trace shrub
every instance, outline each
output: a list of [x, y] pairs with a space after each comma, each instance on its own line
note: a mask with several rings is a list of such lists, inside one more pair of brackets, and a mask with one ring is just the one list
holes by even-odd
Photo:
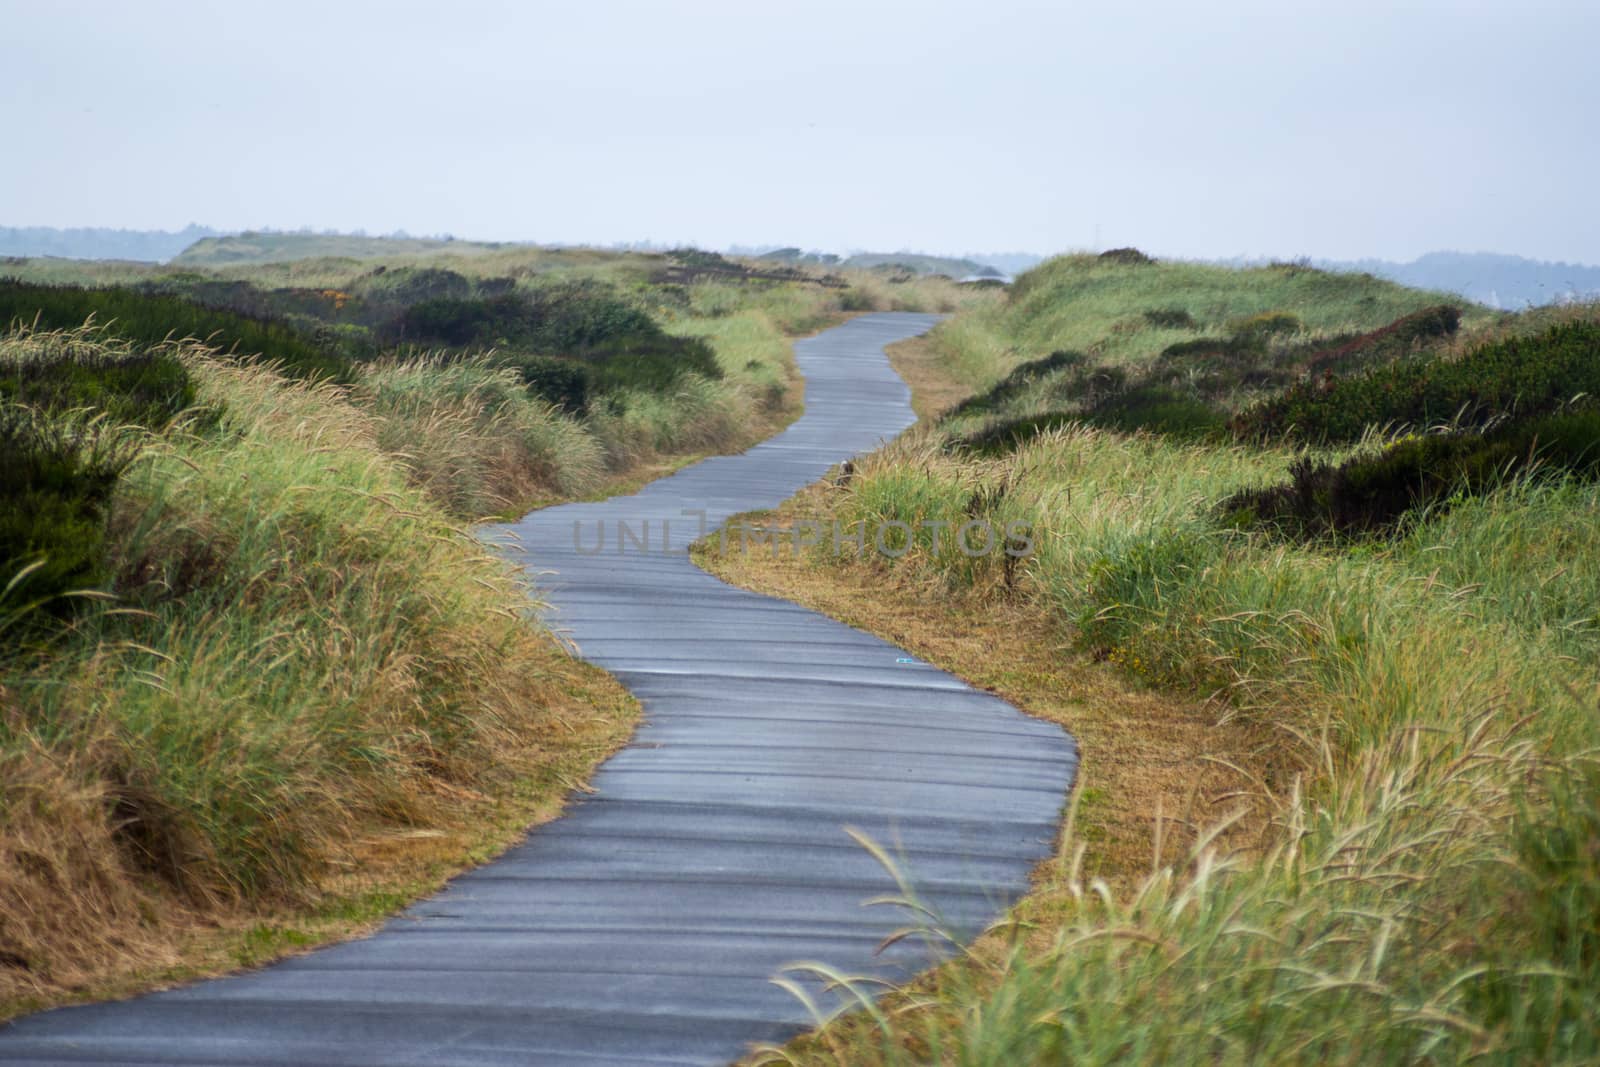
[[1143, 431], [1181, 438], [1199, 439], [1221, 433], [1226, 428], [1227, 417], [1206, 403], [1166, 386], [1142, 385], [1110, 395], [1084, 412], [1082, 420], [1091, 425], [1123, 432]]
[[[582, 392], [585, 405], [593, 392], [635, 389], [659, 392], [672, 388], [684, 373], [693, 372], [714, 380], [723, 374], [710, 346], [698, 339], [668, 335], [643, 311], [617, 298], [608, 288], [580, 282], [545, 287], [526, 295], [511, 293], [483, 299], [440, 298], [424, 301], [405, 310], [396, 326], [400, 338], [461, 348], [489, 344], [516, 351], [501, 360], [521, 368], [527, 354], [565, 357], [582, 362], [586, 384]], [[557, 401], [567, 407], [577, 399], [578, 381], [573, 372], [543, 362], [530, 364], [529, 381], [542, 396], [547, 388], [565, 398]]]
[[1276, 336], [1301, 332], [1304, 327], [1300, 318], [1292, 313], [1277, 311], [1271, 311], [1250, 316], [1231, 322], [1229, 326], [1236, 343], [1247, 344], [1262, 343]]
[[655, 336], [634, 338], [588, 352], [584, 358], [592, 380], [594, 390], [602, 392], [630, 389], [664, 392], [677, 387], [683, 374], [692, 373], [714, 381], [724, 375], [711, 346], [702, 339], [659, 334]]
[[1327, 373], [1302, 382], [1241, 414], [1234, 422], [1235, 433], [1242, 437], [1291, 436], [1309, 441], [1333, 442], [1358, 440], [1371, 426], [1392, 425], [1422, 427], [1453, 421], [1465, 427], [1483, 426], [1502, 415], [1550, 413], [1577, 396], [1600, 397], [1600, 322], [1577, 321], [1558, 325], [1538, 335], [1505, 339], [1481, 346], [1456, 360], [1436, 357], [1405, 360], [1343, 378]]
[[966, 399], [949, 411], [947, 418], [995, 410], [1007, 401], [1021, 394], [1036, 382], [1061, 369], [1083, 365], [1087, 359], [1082, 353], [1073, 351], [1058, 351], [1041, 359], [1025, 362], [1015, 367], [1001, 380], [984, 393]]
[[519, 373], [529, 392], [571, 414], [581, 414], [587, 410], [592, 383], [592, 373], [586, 365], [576, 360], [523, 354], [503, 354], [499, 361]]
[[25, 332], [13, 336], [0, 355], [0, 400], [58, 414], [79, 409], [102, 415], [111, 423], [133, 423], [156, 429], [164, 427], [176, 414], [194, 404], [195, 388], [185, 367], [170, 351], [138, 351], [104, 343], [103, 330], [41, 333]]
[[[472, 295], [474, 286], [465, 276], [451, 270], [431, 267], [415, 268], [402, 267], [386, 270], [381, 268], [356, 281], [353, 287], [369, 298], [387, 303], [409, 305], [437, 299], [465, 299]], [[479, 288], [480, 295], [486, 295], [481, 282]]]
[[1236, 355], [1247, 347], [1234, 338], [1223, 338], [1207, 336], [1174, 343], [1163, 349], [1158, 358], [1166, 360], [1174, 360], [1192, 357], [1219, 357]]
[[840, 295], [839, 300], [840, 310], [848, 312], [866, 312], [876, 310], [876, 305], [871, 293], [859, 287], [852, 287]]
[[1377, 330], [1350, 337], [1342, 337], [1330, 344], [1324, 343], [1313, 350], [1307, 361], [1311, 372], [1346, 369], [1353, 365], [1404, 355], [1420, 342], [1451, 337], [1459, 328], [1461, 309], [1453, 305], [1436, 305], [1402, 317]]
[[1156, 263], [1155, 259], [1132, 247], [1125, 247], [1105, 251], [1099, 254], [1098, 258], [1103, 261], [1126, 265], [1152, 265]]
[[238, 312], [202, 306], [171, 294], [130, 289], [35, 285], [14, 280], [0, 280], [0, 327], [13, 323], [32, 324], [47, 330], [74, 329], [92, 318], [106, 327], [110, 333], [144, 345], [155, 346], [170, 338], [196, 338], [223, 350], [244, 355], [258, 355], [278, 363], [289, 375], [304, 378], [323, 377], [345, 382], [353, 379], [352, 366], [342, 356], [319, 348], [301, 332], [285, 324]]
[[1518, 472], [1538, 470], [1592, 477], [1600, 472], [1600, 411], [1588, 410], [1523, 420], [1488, 433], [1469, 431], [1404, 438], [1375, 455], [1358, 456], [1337, 464], [1298, 460], [1290, 469], [1290, 482], [1278, 486], [1243, 491], [1223, 500], [1218, 510], [1224, 523], [1236, 527], [1263, 527], [1303, 540], [1330, 535], [1359, 535], [1392, 531], [1412, 509], [1442, 504], [1462, 496], [1490, 491]]
[[1150, 325], [1158, 328], [1175, 329], [1194, 329], [1199, 326], [1188, 310], [1180, 308], [1167, 308], [1165, 309], [1151, 309], [1143, 312], [1144, 319]]
[[15, 619], [15, 613], [35, 603], [51, 614], [62, 614], [73, 602], [62, 597], [72, 591], [102, 587], [106, 583], [105, 550], [106, 522], [112, 491], [132, 456], [131, 448], [81, 424], [52, 420], [20, 408], [0, 404], [0, 488], [0, 621]]

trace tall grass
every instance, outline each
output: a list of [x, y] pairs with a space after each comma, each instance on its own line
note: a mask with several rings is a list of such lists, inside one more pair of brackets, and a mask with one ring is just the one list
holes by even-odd
[[375, 437], [379, 446], [402, 461], [412, 480], [455, 516], [473, 520], [503, 512], [542, 493], [572, 496], [593, 490], [605, 469], [602, 447], [581, 423], [531, 395], [515, 370], [496, 366], [485, 358], [450, 360], [438, 356], [374, 363], [362, 369], [356, 401], [376, 417]]
[[[1518, 478], [1411, 517], [1398, 535], [1354, 543], [1293, 544], [1220, 525], [1213, 505], [1237, 490], [1279, 480], [1301, 451], [1110, 432], [1067, 423], [997, 455], [946, 449], [948, 427], [921, 432], [860, 463], [830, 505], [839, 521], [1028, 524], [1036, 550], [1024, 561], [966, 555], [924, 533], [904, 556], [872, 562], [952, 592], [1014, 599], [1064, 624], [1080, 651], [1113, 664], [1134, 684], [1211, 696], [1219, 713], [1278, 740], [1241, 767], [1255, 787], [1225, 800], [1267, 832], [1247, 847], [1217, 826], [1182, 856], [1155, 849], [1146, 881], [1122, 892], [1080, 874], [1095, 835], [1069, 824], [1058, 864], [1043, 875], [1021, 926], [1003, 924], [979, 948], [894, 1000], [770, 1058], [847, 1063], [1221, 1062], [1230, 1063], [1594, 1062], [1600, 1048], [1600, 770], [1600, 487], [1569, 477]], [[950, 372], [983, 385], [1023, 358], [1075, 346], [1136, 360], [1166, 338], [1144, 338], [1146, 308], [1186, 308], [1198, 324], [1279, 307], [1330, 330], [1361, 328], [1435, 297], [1287, 269], [1235, 272], [1065, 261], [1027, 279], [1006, 305], [976, 310], [939, 329]]]
[[[1410, 1062], [1471, 1057], [1587, 1063], [1600, 1049], [1588, 1020], [1600, 1002], [1600, 955], [1595, 949], [1594, 759], [1600, 732], [1592, 537], [1600, 489], [1572, 482], [1520, 483], [1355, 556], [1291, 548], [1214, 527], [1201, 505], [1281, 464], [1284, 456], [1075, 429], [1045, 436], [1004, 461], [961, 461], [906, 442], [859, 466], [838, 506], [841, 520], [1030, 521], [1039, 551], [1010, 577], [1000, 556], [973, 560], [925, 541], [893, 564], [940, 581], [1024, 598], [1074, 625], [1080, 644], [1149, 684], [1213, 693], [1235, 714], [1279, 730], [1281, 745], [1258, 762], [1254, 797], [1276, 827], [1259, 854], [1154, 856], [1151, 879], [1126, 898], [1078, 878], [1069, 858], [1045, 883], [1061, 902], [1048, 926], [975, 966], [943, 971], [934, 988], [843, 1047], [842, 1062]], [[1572, 579], [1557, 596], [1543, 596], [1558, 560], [1573, 560]]]
[[[1054, 258], [1021, 276], [1003, 299], [973, 310], [942, 328], [936, 338], [950, 370], [975, 390], [989, 386], [1017, 364], [1059, 350], [1076, 350], [1109, 363], [1132, 363], [1150, 359], [1172, 344], [1229, 332], [1231, 325], [1268, 312], [1293, 311], [1310, 337], [1375, 329], [1403, 315], [1455, 299], [1443, 294], [1408, 289], [1367, 275], [1326, 272], [1290, 264], [1238, 270], [1193, 263], [1165, 262], [1143, 265], [1116, 263], [1083, 255]], [[1476, 308], [1467, 317], [1474, 325], [1488, 316]], [[1165, 325], [1179, 320], [1180, 311], [1193, 326]]]
[[84, 977], [171, 957], [170, 929], [190, 914], [241, 902], [309, 900], [319, 878], [357, 837], [378, 825], [428, 827], [450, 818], [470, 798], [504, 795], [571, 759], [568, 739], [591, 733], [567, 708], [575, 670], [550, 636], [526, 622], [535, 607], [520, 575], [448, 518], [380, 442], [384, 422], [332, 385], [292, 382], [263, 367], [225, 363], [209, 350], [187, 345], [177, 349], [213, 419], [148, 435], [116, 486], [107, 540], [112, 599], [80, 614], [46, 651], [6, 649], [0, 684], [0, 997], [55, 991]]

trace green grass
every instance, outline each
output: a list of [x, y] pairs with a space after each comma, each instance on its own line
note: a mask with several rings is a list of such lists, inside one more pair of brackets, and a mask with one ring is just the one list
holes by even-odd
[[[1024, 523], [1037, 548], [1020, 566], [995, 556], [973, 559], [922, 536], [904, 557], [879, 563], [952, 595], [1008, 598], [1061, 622], [1079, 648], [1113, 665], [1133, 684], [1212, 698], [1219, 713], [1274, 740], [1242, 768], [1256, 785], [1226, 800], [1270, 826], [1257, 850], [1224, 852], [1207, 833], [1186, 855], [1153, 855], [1146, 882], [1118, 892], [1084, 878], [1074, 853], [1096, 842], [1071, 830], [1022, 927], [999, 935], [974, 957], [936, 971], [909, 993], [773, 1057], [841, 1063], [1236, 1063], [1592, 1062], [1599, 1056], [1600, 954], [1597, 947], [1600, 703], [1600, 485], [1565, 474], [1485, 479], [1477, 493], [1417, 511], [1397, 532], [1359, 542], [1294, 543], [1216, 522], [1219, 500], [1281, 479], [1303, 449], [1098, 428], [1068, 418], [992, 450], [948, 446], [994, 416], [1047, 412], [1067, 397], [1044, 396], [1085, 364], [1068, 359], [1022, 371], [981, 411], [967, 410], [858, 464], [847, 490], [829, 495], [838, 520]], [[1025, 276], [1010, 300], [957, 317], [936, 336], [952, 372], [987, 387], [1027, 358], [1076, 349], [1104, 368], [1136, 373], [1183, 335], [1151, 322], [1145, 311], [1184, 309], [1203, 330], [1266, 312], [1294, 314], [1305, 333], [1362, 334], [1439, 301], [1377, 282], [1282, 268], [1247, 272], [1067, 259]], [[1478, 345], [1482, 333], [1536, 334], [1541, 323], [1493, 322], [1474, 310], [1451, 358]], [[1133, 758], [1110, 747], [1087, 760]]]
[[[453, 522], [403, 459], [383, 447], [383, 416], [332, 383], [307, 384], [187, 344], [160, 349], [185, 370], [207, 419], [186, 418], [138, 435], [77, 525], [57, 523], [55, 536], [89, 525], [71, 546], [95, 572], [80, 579], [109, 595], [86, 603], [47, 643], [8, 644], [0, 663], [0, 960], [24, 960], [25, 969], [0, 966], [0, 994], [51, 988], [106, 966], [197, 910], [315, 900], [319, 881], [357, 835], [382, 826], [430, 826], [461, 808], [460, 797], [501, 795], [557, 758], [570, 760], [567, 738], [593, 737], [605, 711], [568, 717], [572, 668], [550, 637], [525, 622], [535, 606], [520, 575]], [[515, 403], [532, 406], [513, 375], [456, 363], [457, 379], [404, 365], [360, 387], [404, 395], [407, 372], [442, 403], [451, 385], [481, 415], [483, 390], [499, 387]], [[35, 349], [69, 347], [95, 367], [141, 354], [84, 331], [64, 339], [27, 333], [0, 338], [0, 367], [38, 358]], [[502, 414], [533, 449], [543, 409]], [[37, 624], [43, 607], [7, 607], [6, 626]], [[71, 434], [77, 415], [35, 413], [62, 434]], [[7, 559], [7, 581], [27, 561]]]
[[[799, 413], [789, 338], [839, 320], [847, 297], [875, 308], [880, 297], [796, 276], [664, 282], [668, 257], [529, 248], [420, 250], [374, 262], [326, 255], [288, 262], [135, 270], [108, 264], [8, 263], [17, 273], [55, 284], [0, 284], [6, 314], [41, 328], [0, 332], [1, 497], [0, 645], [0, 1017], [84, 997], [118, 995], [262, 960], [356, 931], [547, 817], [625, 733], [635, 709], [611, 681], [577, 663], [530, 619], [538, 612], [521, 573], [488, 553], [463, 524], [603, 492], [705, 453], [748, 447]], [[421, 302], [512, 300], [534, 320], [528, 337], [478, 336], [426, 352], [391, 345], [385, 329]], [[969, 298], [938, 282], [896, 286], [892, 302], [952, 306]], [[584, 370], [584, 401], [557, 408], [551, 396], [550, 364]], [[212, 337], [224, 352], [169, 337]]]
[[[861, 274], [857, 288], [817, 285], [804, 271], [787, 278], [745, 277], [737, 264], [689, 283], [665, 281], [690, 253], [672, 256], [507, 246], [347, 241], [278, 233], [239, 239], [259, 251], [219, 266], [198, 255], [173, 266], [127, 274], [114, 265], [28, 261], [13, 264], [20, 274], [56, 283], [0, 282], [0, 313], [50, 329], [73, 329], [92, 315], [116, 335], [149, 349], [171, 335], [206, 338], [243, 356], [258, 355], [295, 374], [327, 377], [352, 387], [354, 400], [376, 417], [382, 443], [434, 500], [460, 518], [513, 514], [539, 503], [591, 494], [601, 485], [670, 457], [743, 449], [797, 414], [788, 339], [837, 321], [845, 306], [950, 308], [975, 298], [937, 280], [895, 285]], [[519, 375], [524, 396], [513, 396], [495, 366]], [[379, 259], [350, 258], [363, 251], [382, 251]]]
[[[943, 328], [938, 338], [951, 370], [976, 390], [988, 387], [1018, 363], [1060, 350], [1080, 351], [1096, 360], [1114, 364], [1139, 363], [1153, 358], [1170, 345], [1194, 340], [1198, 333], [1226, 333], [1230, 324], [1259, 314], [1293, 312], [1307, 333], [1319, 336], [1374, 329], [1414, 311], [1453, 301], [1448, 295], [1411, 290], [1367, 275], [1337, 274], [1294, 265], [1239, 270], [1179, 262], [1129, 266], [1081, 255], [1053, 259], [1018, 278], [1004, 301], [962, 317]], [[1163, 325], [1179, 321], [1181, 312], [1195, 325]], [[1487, 314], [1474, 308], [1468, 321]]]
[[1576, 401], [1593, 404], [1600, 395], [1600, 324], [1588, 320], [1559, 324], [1529, 336], [1514, 336], [1484, 344], [1460, 355], [1404, 359], [1354, 373], [1299, 382], [1241, 415], [1237, 429], [1247, 435], [1293, 436], [1316, 442], [1358, 441], [1375, 424], [1423, 431], [1441, 423], [1478, 428], [1505, 416], [1543, 415]]
[[300, 331], [282, 323], [223, 310], [202, 307], [176, 297], [149, 294], [121, 288], [84, 288], [76, 286], [42, 286], [0, 279], [0, 327], [28, 326], [46, 330], [69, 330], [92, 320], [119, 336], [151, 347], [167, 340], [199, 340], [226, 351], [259, 356], [278, 362], [287, 372], [307, 377], [348, 378], [349, 366], [340, 354], [324, 350]]

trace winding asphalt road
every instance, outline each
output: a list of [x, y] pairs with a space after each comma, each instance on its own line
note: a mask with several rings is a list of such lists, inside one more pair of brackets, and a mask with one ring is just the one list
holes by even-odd
[[929, 315], [866, 315], [795, 345], [807, 386], [807, 413], [787, 431], [742, 455], [709, 459], [624, 498], [545, 509], [506, 529], [521, 541], [506, 550], [538, 572], [556, 624], [570, 631], [585, 657], [613, 672], [642, 700], [647, 719], [632, 743], [598, 770], [592, 793], [497, 861], [464, 875], [368, 937], [250, 972], [126, 1001], [42, 1012], [0, 1030], [0, 1063], [353, 1065], [692, 1064], [727, 1062], [756, 1041], [784, 1039], [806, 1025], [806, 1008], [769, 979], [790, 961], [820, 960], [845, 972], [899, 980], [929, 964], [929, 949], [914, 938], [874, 951], [908, 916], [896, 908], [862, 903], [896, 888], [886, 872], [843, 831], [854, 825], [897, 853], [920, 893], [953, 929], [975, 934], [1026, 889], [1031, 866], [1049, 854], [1076, 757], [1071, 738], [877, 639], [790, 604], [731, 588], [697, 569], [684, 552], [704, 521], [713, 527], [737, 512], [776, 505], [844, 458], [868, 449], [914, 422], [907, 388], [890, 368], [881, 346], [928, 330]]

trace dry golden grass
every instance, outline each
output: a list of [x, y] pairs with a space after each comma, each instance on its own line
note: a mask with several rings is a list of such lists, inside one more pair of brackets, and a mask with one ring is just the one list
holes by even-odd
[[[739, 551], [735, 541], [720, 555], [710, 540], [695, 559], [712, 573], [736, 586], [787, 599], [881, 637], [1036, 716], [1064, 725], [1081, 746], [1074, 837], [1092, 845], [1083, 860], [1085, 876], [1102, 878], [1114, 886], [1133, 886], [1150, 872], [1159, 837], [1169, 858], [1192, 843], [1195, 834], [1235, 807], [1249, 780], [1233, 767], [1249, 767], [1263, 760], [1267, 740], [1241, 721], [1222, 722], [1222, 708], [1204, 702], [1133, 687], [1112, 668], [1071, 649], [1067, 635], [1044, 612], [1027, 603], [986, 593], [955, 596], [867, 562], [821, 564], [790, 552]], [[782, 527], [800, 519], [828, 515], [829, 487], [812, 486], [760, 521]], [[1023, 907], [1047, 906], [1057, 865], [1048, 863], [1037, 872], [1036, 887], [1044, 894]], [[1237, 847], [1250, 847], [1261, 824], [1245, 819], [1230, 832]]]
[[[1055, 855], [1035, 868], [1032, 891], [1012, 909], [1016, 922], [1036, 926], [1041, 943], [1078, 900], [1073, 886], [1100, 879], [1116, 893], [1132, 893], [1152, 872], [1185, 856], [1204, 833], [1229, 816], [1238, 815], [1216, 842], [1223, 850], [1254, 852], [1269, 829], [1267, 811], [1246, 799], [1253, 796], [1252, 775], [1268, 774], [1274, 736], [1235, 717], [1224, 721], [1219, 705], [1133, 686], [1113, 668], [1072, 649], [1068, 637], [1043, 609], [987, 591], [958, 596], [866, 562], [823, 563], [788, 550], [718, 553], [710, 538], [694, 554], [699, 565], [733, 585], [793, 601], [888, 641], [1033, 715], [1063, 725], [1078, 741], [1080, 765]], [[851, 1050], [871, 1042], [872, 1018], [857, 1012], [796, 1040], [784, 1051], [798, 1061], [849, 1062]], [[781, 527], [829, 514], [830, 486], [817, 484], [754, 521]], [[937, 971], [894, 992], [884, 1004], [890, 1014], [914, 1002], [941, 981]], [[970, 947], [975, 961], [996, 958], [1008, 951], [1012, 935], [991, 934]]]
[[595, 765], [628, 737], [638, 709], [620, 685], [525, 619], [535, 605], [521, 576], [407, 486], [404, 470], [378, 446], [374, 422], [334, 386], [288, 382], [265, 368], [218, 363], [204, 350], [181, 351], [222, 423], [202, 435], [178, 429], [150, 437], [118, 487], [111, 514], [116, 601], [90, 606], [40, 650], [8, 649], [0, 679], [0, 1017], [74, 1000], [116, 996], [260, 961], [362, 931], [460, 869], [512, 844], [528, 826], [552, 817]]
[[952, 377], [945, 368], [939, 350], [927, 334], [888, 346], [886, 350], [895, 369], [912, 389], [912, 406], [919, 419], [928, 422], [970, 395], [972, 390]]
[[[197, 896], [145, 871], [116, 838], [107, 820], [108, 791], [49, 751], [8, 752], [3, 760], [8, 810], [0, 826], [0, 1019], [63, 1004], [123, 997], [256, 965], [371, 932], [400, 907], [436, 892], [448, 879], [520, 842], [532, 828], [556, 818], [599, 763], [625, 743], [638, 716], [637, 703], [613, 677], [570, 656], [550, 638], [530, 629], [513, 669], [522, 678], [504, 697], [538, 707], [541, 730], [500, 751], [502, 773], [481, 790], [432, 781], [418, 806], [425, 816], [401, 822], [369, 816], [329, 840], [318, 878], [295, 894], [243, 901]], [[8, 694], [0, 688], [0, 708], [12, 707]], [[23, 964], [46, 959], [46, 968]]]

